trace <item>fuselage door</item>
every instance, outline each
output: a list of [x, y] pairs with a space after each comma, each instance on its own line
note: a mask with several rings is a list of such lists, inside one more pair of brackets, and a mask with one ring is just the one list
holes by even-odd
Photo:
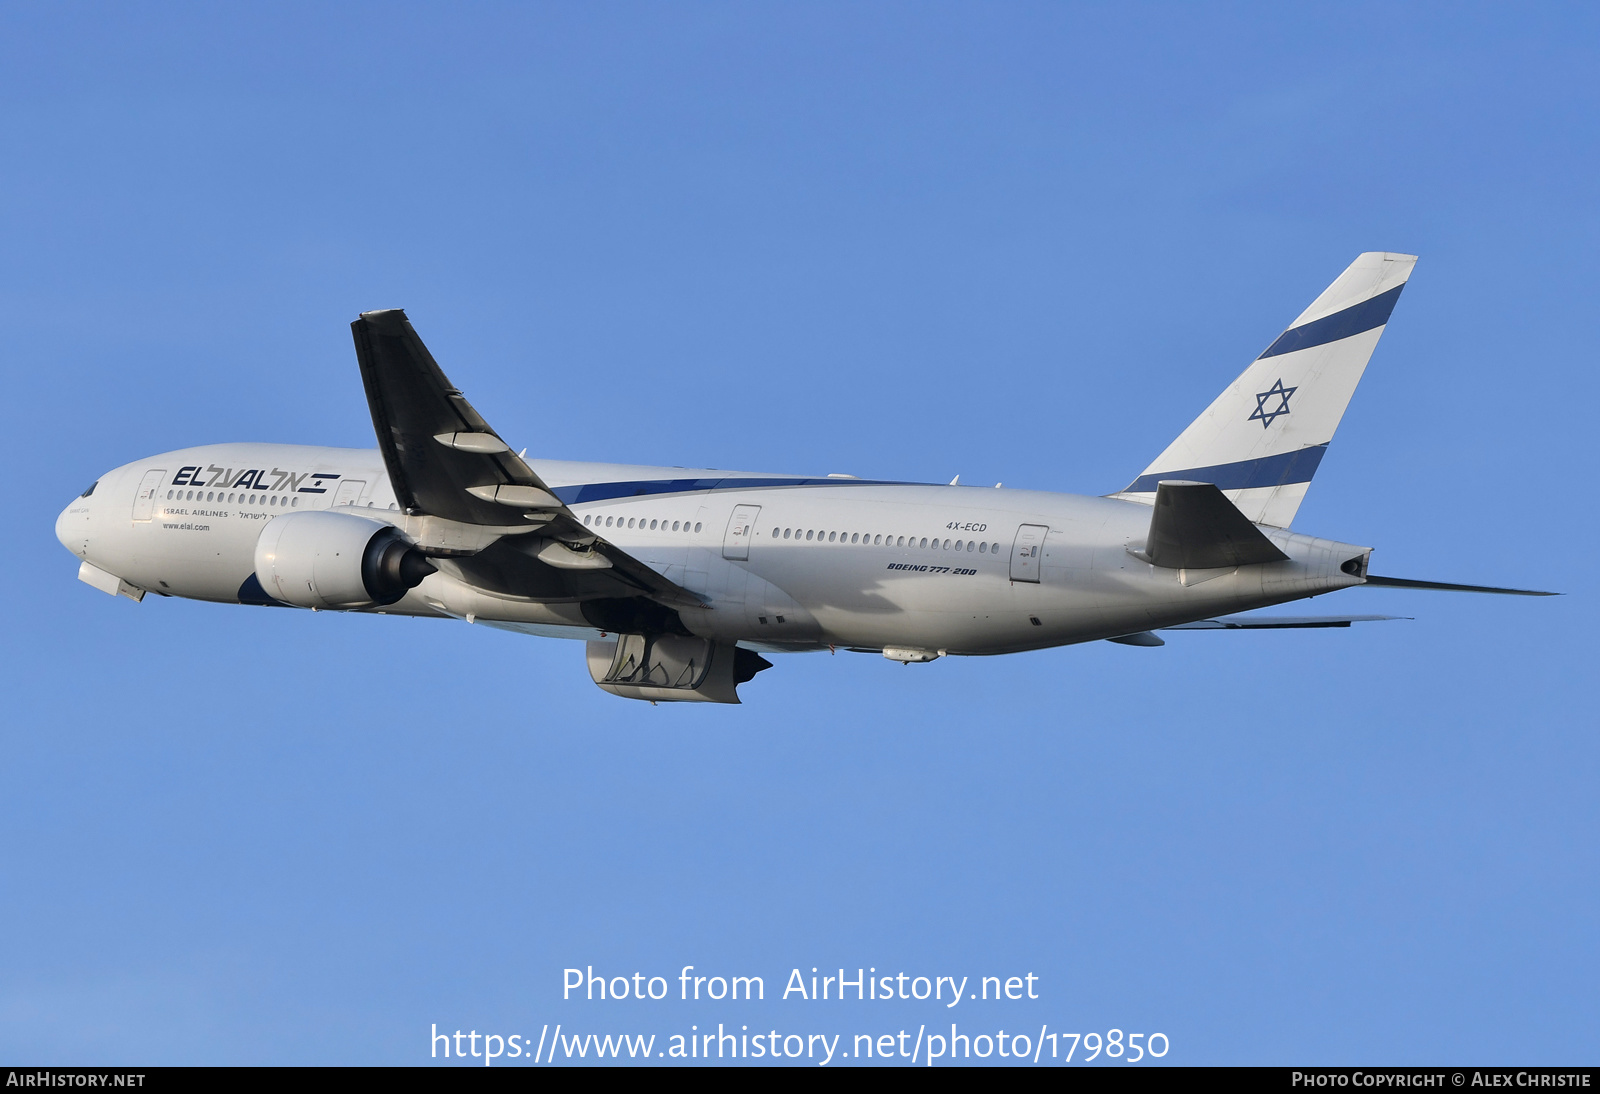
[[166, 473], [163, 469], [154, 469], [145, 473], [133, 503], [132, 520], [137, 521], [147, 521], [152, 519], [156, 496]]
[[366, 484], [364, 480], [346, 480], [341, 481], [332, 503], [333, 507], [356, 504]]
[[755, 505], [737, 505], [734, 510], [726, 530], [723, 548], [723, 558], [731, 560], [747, 560], [749, 556], [749, 541], [753, 536], [761, 506]]
[[1040, 567], [1043, 547], [1048, 530], [1047, 526], [1025, 524], [1020, 526], [1013, 547], [1010, 566], [1011, 581], [1038, 583], [1040, 579]]

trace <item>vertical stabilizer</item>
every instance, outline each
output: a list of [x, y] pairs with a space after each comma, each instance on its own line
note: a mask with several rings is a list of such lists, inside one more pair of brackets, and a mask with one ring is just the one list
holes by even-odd
[[1416, 261], [1416, 256], [1372, 251], [1359, 256], [1133, 483], [1114, 497], [1153, 503], [1161, 479], [1214, 483], [1253, 523], [1289, 527]]

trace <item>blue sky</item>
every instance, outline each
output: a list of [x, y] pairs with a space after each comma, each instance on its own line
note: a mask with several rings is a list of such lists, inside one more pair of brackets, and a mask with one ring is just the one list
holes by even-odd
[[[0, 309], [12, 422], [0, 439], [11, 481], [0, 844], [0, 1058], [29, 1063], [425, 1063], [430, 1026], [538, 1036], [540, 1027], [668, 1035], [722, 1023], [854, 1036], [950, 1021], [934, 1003], [812, 1004], [774, 998], [793, 967], [1039, 977], [1039, 998], [964, 1012], [973, 1029], [1163, 1031], [1179, 1063], [1594, 1063], [1598, 1001], [1592, 514], [1583, 481], [1594, 443], [1598, 18], [1589, 6], [750, 4], [10, 6], [0, 13]], [[650, 707], [605, 696], [587, 680], [580, 647], [454, 624], [108, 598], [82, 584], [51, 530], [58, 509], [106, 468], [173, 447], [232, 439], [369, 446], [373, 442], [346, 325], [359, 311], [400, 305], [477, 408], [530, 455], [1109, 492], [1125, 484], [1361, 250], [1411, 251], [1422, 258], [1295, 527], [1374, 547], [1382, 574], [1561, 589], [1543, 601], [1355, 589], [1318, 606], [1416, 617], [1342, 632], [1177, 635], [1161, 650], [1106, 645], [908, 667], [857, 655], [789, 657], [746, 687], [740, 708]], [[764, 1004], [562, 1002], [562, 968], [674, 977], [685, 966], [766, 978]]]

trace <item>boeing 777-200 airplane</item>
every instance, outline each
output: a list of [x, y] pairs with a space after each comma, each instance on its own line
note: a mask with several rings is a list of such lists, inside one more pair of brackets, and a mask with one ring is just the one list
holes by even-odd
[[888, 481], [523, 459], [482, 417], [442, 372], [400, 309], [363, 313], [351, 327], [379, 447], [375, 450], [241, 443], [186, 448], [127, 464], [102, 476], [57, 518], [57, 538], [82, 560], [78, 576], [93, 587], [140, 601], [147, 592], [228, 603], [455, 617], [527, 634], [586, 640], [589, 672], [603, 690], [632, 699], [739, 702], [735, 687], [771, 665], [763, 654], [841, 648], [913, 663], [951, 655], [999, 654], [1099, 640], [1158, 647], [1157, 630], [1340, 626], [1377, 616], [1239, 617], [1234, 614], [1364, 584], [1490, 592], [1523, 592], [1379, 577], [1367, 573], [1371, 549], [1290, 531], [1293, 519], [1416, 260], [1407, 254], [1364, 253], [1125, 489], [1104, 497]]

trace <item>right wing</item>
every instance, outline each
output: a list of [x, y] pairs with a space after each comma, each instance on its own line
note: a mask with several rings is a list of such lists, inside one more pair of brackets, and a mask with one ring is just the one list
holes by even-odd
[[[702, 598], [669, 580], [582, 524], [449, 381], [400, 309], [362, 313], [351, 329], [377, 438], [398, 503], [412, 516], [433, 516], [462, 524], [499, 528], [537, 523], [539, 530], [505, 537], [477, 558], [496, 586], [540, 598], [582, 599], [593, 596], [627, 597], [642, 595], [673, 606], [703, 607]], [[504, 548], [508, 540], [519, 546], [527, 539], [539, 539], [544, 545], [534, 553]]]

